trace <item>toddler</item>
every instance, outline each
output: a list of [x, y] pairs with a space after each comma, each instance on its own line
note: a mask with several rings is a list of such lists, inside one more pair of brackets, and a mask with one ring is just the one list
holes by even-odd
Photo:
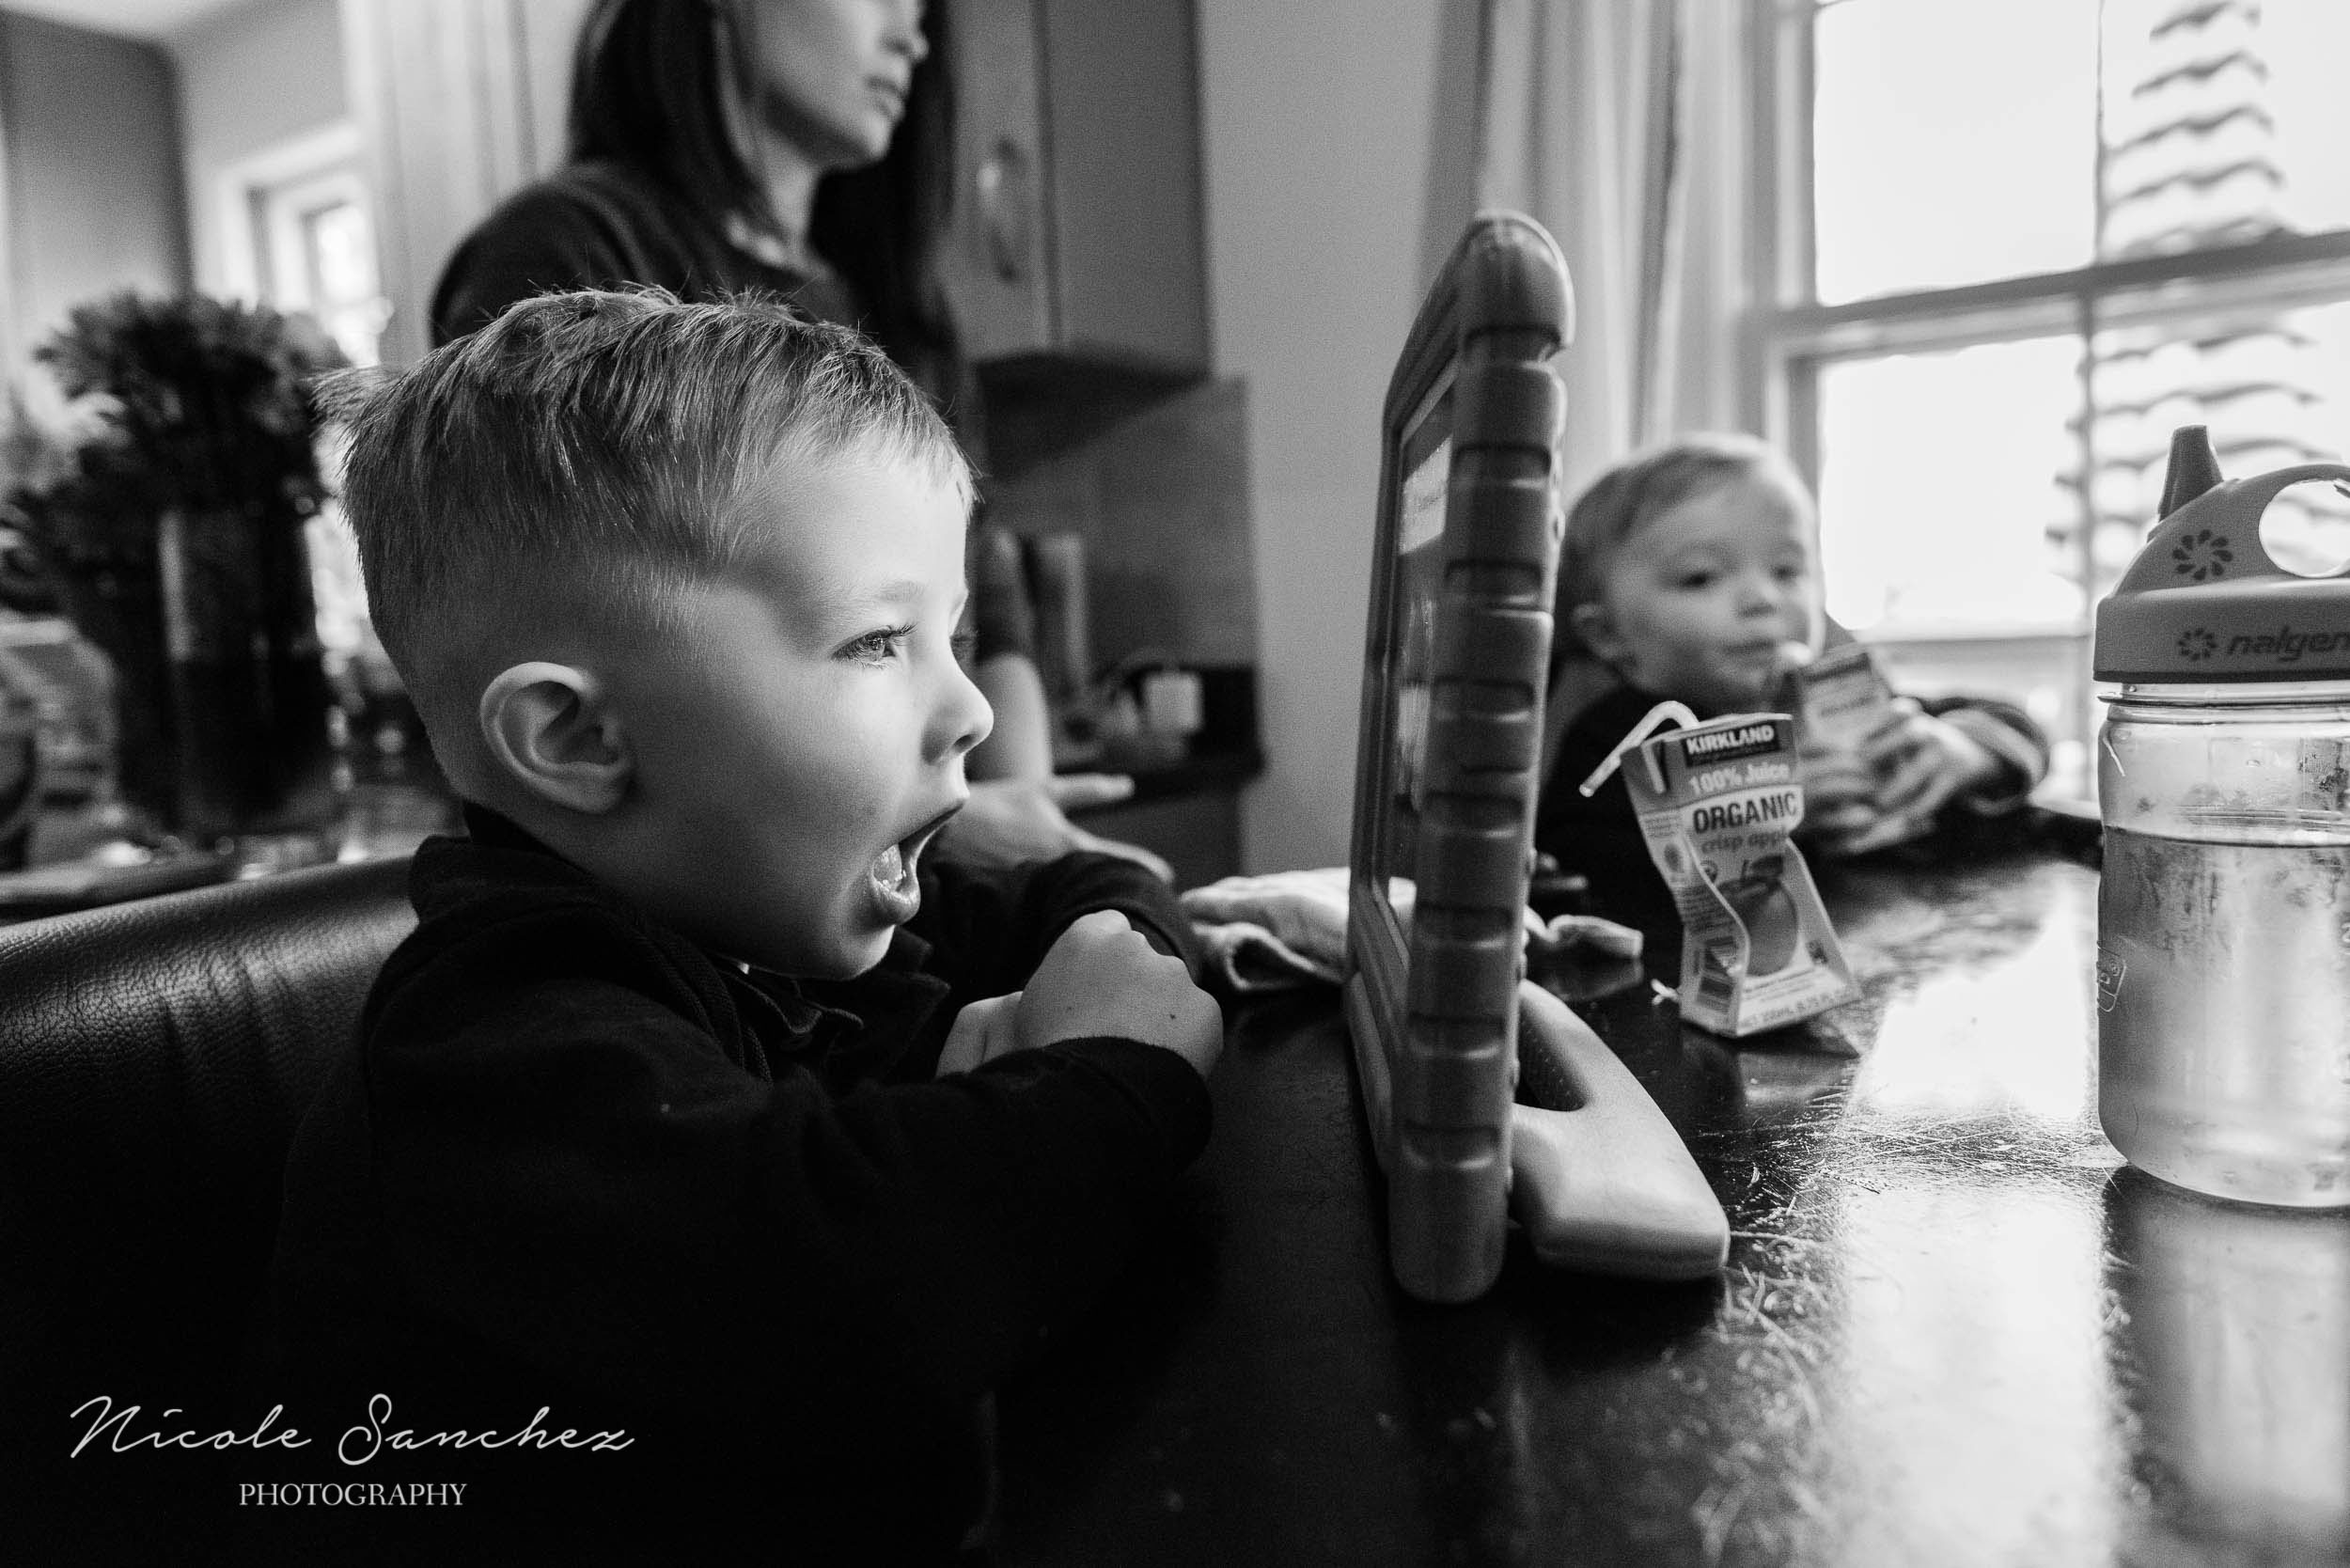
[[[1578, 788], [1657, 701], [1677, 698], [1701, 717], [1781, 707], [1780, 686], [1793, 666], [1832, 642], [1852, 640], [1824, 615], [1815, 510], [1801, 478], [1777, 450], [1751, 436], [1705, 434], [1685, 438], [1636, 456], [1603, 476], [1577, 499], [1568, 519], [1559, 573], [1544, 781], [1536, 823], [1536, 846], [1590, 880], [1599, 902], [1649, 917], [1665, 893], [1639, 835], [1623, 783], [1612, 776], [1589, 798]], [[1806, 744], [1806, 847], [1830, 856], [1856, 855], [1925, 834], [1950, 809], [1994, 812], [2018, 806], [2046, 770], [2046, 742], [2030, 718], [2010, 704], [1965, 697], [1924, 703], [1901, 698], [1850, 757]]]
[[466, 836], [427, 842], [411, 877], [420, 922], [376, 980], [353, 1050], [334, 1072], [297, 1133], [252, 1393], [311, 1443], [272, 1457], [337, 1482], [467, 1482], [461, 1507], [294, 1510], [279, 1524], [331, 1550], [341, 1529], [536, 1560], [924, 1560], [971, 1543], [989, 1492], [989, 1392], [1073, 1318], [1149, 1231], [1155, 1207], [1205, 1140], [1221, 1016], [1195, 981], [1193, 934], [1164, 883], [1130, 860], [1085, 852], [1018, 868], [934, 867], [925, 852], [966, 798], [963, 760], [992, 721], [956, 651], [972, 475], [931, 403], [858, 335], [756, 300], [688, 305], [655, 291], [543, 295], [381, 383], [341, 389], [351, 438], [346, 494], [376, 621], [465, 808]]

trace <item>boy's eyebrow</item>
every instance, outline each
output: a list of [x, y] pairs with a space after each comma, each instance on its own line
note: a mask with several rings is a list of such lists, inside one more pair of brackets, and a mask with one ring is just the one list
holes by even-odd
[[830, 607], [851, 614], [869, 610], [893, 608], [920, 600], [926, 590], [925, 585], [916, 579], [907, 578], [882, 585], [826, 594], [825, 598]]

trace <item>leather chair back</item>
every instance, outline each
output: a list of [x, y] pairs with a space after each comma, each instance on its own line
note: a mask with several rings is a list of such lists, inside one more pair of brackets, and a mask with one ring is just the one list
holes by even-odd
[[[281, 1169], [295, 1124], [335, 1055], [348, 1043], [363, 999], [382, 961], [413, 926], [404, 859], [315, 869], [0, 928], [0, 1479], [36, 1477], [46, 1513], [93, 1531], [73, 1544], [77, 1561], [147, 1554], [171, 1561], [195, 1543], [170, 1520], [172, 1480], [196, 1474], [173, 1453], [91, 1454], [58, 1467], [94, 1415], [70, 1413], [99, 1394], [154, 1415], [177, 1405], [190, 1419], [141, 1424], [217, 1429], [276, 1231]], [[0, 1496], [0, 1517], [18, 1513]]]

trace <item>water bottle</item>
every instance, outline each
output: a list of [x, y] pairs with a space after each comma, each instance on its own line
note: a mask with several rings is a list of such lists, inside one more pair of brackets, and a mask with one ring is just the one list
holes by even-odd
[[2105, 844], [2098, 930], [2099, 1113], [2107, 1137], [2133, 1166], [2173, 1184], [2230, 1200], [2298, 1207], [2350, 1206], [2350, 561], [2313, 576], [2277, 564], [2273, 528], [2295, 506], [2350, 533], [2350, 466], [2312, 463], [2223, 482], [2201, 426], [2174, 436], [2161, 522], [2096, 617], [2093, 675], [2113, 686], [2097, 755]]

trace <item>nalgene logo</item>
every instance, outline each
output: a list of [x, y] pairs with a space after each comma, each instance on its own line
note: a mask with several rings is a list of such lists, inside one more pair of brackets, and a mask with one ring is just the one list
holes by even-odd
[[1777, 746], [1777, 729], [1773, 724], [1761, 723], [1719, 730], [1700, 730], [1687, 735], [1680, 740], [1684, 760], [1692, 764], [1701, 761], [1719, 760]]
[[2306, 652], [2350, 651], [2350, 632], [2296, 632], [2288, 624], [2280, 625], [2276, 632], [2258, 635], [2238, 635], [2230, 638], [2223, 651], [2226, 655], [2271, 658], [2281, 665], [2295, 662]]

